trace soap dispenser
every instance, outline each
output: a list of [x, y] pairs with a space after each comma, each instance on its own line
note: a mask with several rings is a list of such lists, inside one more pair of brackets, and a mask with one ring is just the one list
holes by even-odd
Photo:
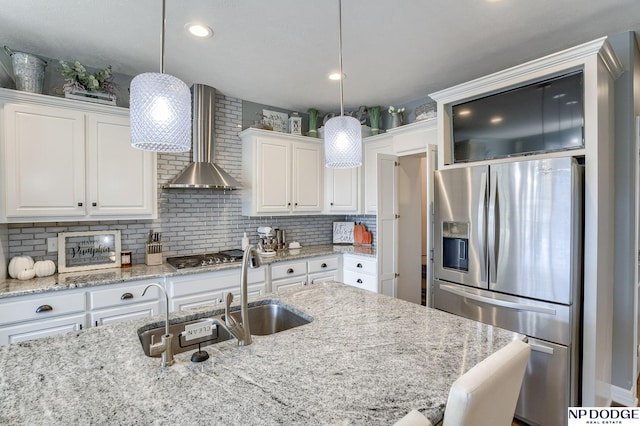
[[249, 244], [249, 239], [246, 232], [244, 232], [244, 236], [243, 236], [241, 245], [242, 247], [243, 252]]

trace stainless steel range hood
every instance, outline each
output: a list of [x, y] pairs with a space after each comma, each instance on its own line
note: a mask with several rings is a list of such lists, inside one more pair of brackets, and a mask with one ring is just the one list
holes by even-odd
[[192, 99], [192, 162], [172, 180], [162, 187], [168, 189], [187, 188], [240, 189], [240, 184], [232, 177], [214, 162], [215, 145], [214, 134], [215, 88], [202, 84], [195, 84], [191, 87]]

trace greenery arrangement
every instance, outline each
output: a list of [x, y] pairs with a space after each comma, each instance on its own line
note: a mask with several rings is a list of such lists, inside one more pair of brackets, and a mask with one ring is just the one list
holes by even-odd
[[374, 106], [368, 108], [370, 120], [370, 124], [372, 128], [372, 134], [375, 135], [379, 134], [380, 130], [380, 126], [381, 122], [380, 117], [380, 106]]
[[104, 69], [100, 71], [92, 73], [88, 72], [84, 66], [77, 60], [70, 65], [60, 59], [61, 70], [61, 74], [67, 80], [63, 87], [65, 91], [80, 90], [84, 90], [88, 92], [104, 92], [115, 96], [117, 87], [112, 81], [112, 70], [110, 65]]

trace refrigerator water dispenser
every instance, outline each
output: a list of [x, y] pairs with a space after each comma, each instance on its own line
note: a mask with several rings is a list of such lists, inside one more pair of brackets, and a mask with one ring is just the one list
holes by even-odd
[[469, 231], [469, 223], [461, 222], [443, 222], [443, 267], [445, 268], [468, 272], [468, 253]]

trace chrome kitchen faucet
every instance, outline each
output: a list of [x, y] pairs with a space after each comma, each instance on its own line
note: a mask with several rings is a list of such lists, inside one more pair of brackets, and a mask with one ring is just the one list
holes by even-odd
[[248, 311], [247, 280], [247, 267], [256, 268], [260, 267], [260, 261], [254, 245], [249, 245], [245, 248], [242, 260], [241, 273], [241, 324], [236, 321], [229, 313], [230, 306], [233, 300], [233, 295], [231, 292], [227, 293], [225, 309], [225, 324], [231, 334], [237, 339], [240, 346], [250, 345], [252, 342], [251, 337]]
[[151, 283], [143, 290], [142, 296], [144, 296], [146, 292], [150, 287], [154, 286], [160, 289], [163, 294], [164, 294], [166, 302], [165, 315], [166, 315], [165, 322], [165, 333], [161, 338], [161, 342], [153, 344], [153, 335], [149, 351], [151, 356], [161, 353], [161, 367], [171, 366], [174, 362], [172, 344], [173, 334], [169, 333], [169, 298], [164, 288], [159, 283]]

